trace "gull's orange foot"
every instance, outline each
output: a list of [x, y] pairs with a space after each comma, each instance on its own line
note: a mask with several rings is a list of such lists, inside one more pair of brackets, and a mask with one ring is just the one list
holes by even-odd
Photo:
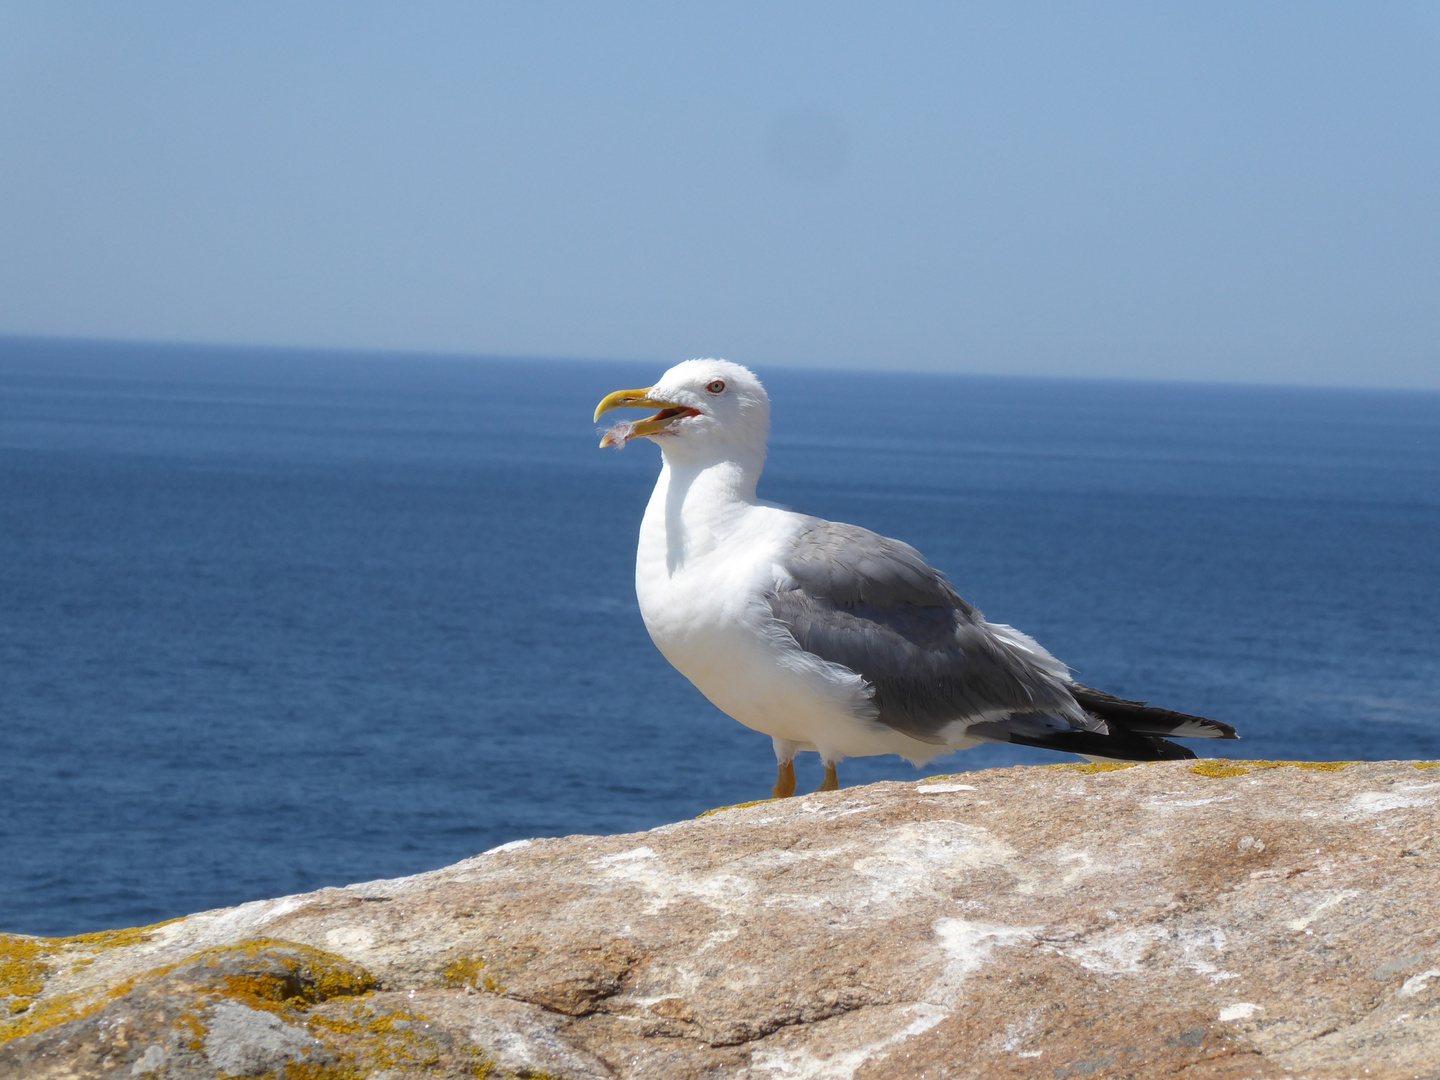
[[835, 764], [827, 762], [825, 765], [825, 775], [824, 780], [817, 791], [834, 791], [839, 790], [839, 786], [837, 770]]
[[779, 763], [776, 782], [772, 790], [772, 797], [777, 799], [790, 797], [794, 795], [796, 788], [796, 781], [793, 760]]

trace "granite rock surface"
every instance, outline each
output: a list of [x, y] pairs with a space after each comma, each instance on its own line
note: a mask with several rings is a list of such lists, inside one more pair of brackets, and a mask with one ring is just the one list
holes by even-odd
[[1019, 768], [863, 787], [729, 809], [641, 834], [520, 841], [431, 873], [243, 905], [148, 928], [53, 940], [0, 935], [0, 1078], [489, 1078], [847, 1080], [1033, 1077], [1440, 1078], [1440, 769], [1404, 762], [1337, 766], [1171, 762], [1132, 767]]

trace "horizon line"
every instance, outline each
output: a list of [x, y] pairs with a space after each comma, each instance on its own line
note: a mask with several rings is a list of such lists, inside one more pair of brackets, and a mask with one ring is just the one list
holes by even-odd
[[[399, 347], [255, 343], [21, 333], [0, 331], [0, 345], [23, 342], [38, 344], [242, 352], [311, 354], [317, 356], [357, 355], [363, 358], [397, 360], [403, 358], [451, 362], [494, 362], [596, 364], [673, 364], [681, 361], [634, 357], [572, 356]], [[892, 374], [981, 379], [1006, 379], [1036, 381], [1282, 389], [1440, 395], [1440, 386], [1386, 385], [1327, 381], [1291, 382], [1221, 378], [1007, 372], [893, 365], [834, 364], [828, 365], [772, 360], [757, 366], [788, 371], [841, 372], [860, 374]]]

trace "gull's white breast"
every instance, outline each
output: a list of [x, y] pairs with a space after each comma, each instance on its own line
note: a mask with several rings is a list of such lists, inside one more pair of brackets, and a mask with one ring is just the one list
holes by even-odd
[[807, 519], [776, 507], [739, 501], [709, 502], [688, 497], [682, 514], [666, 506], [666, 477], [663, 473], [643, 518], [637, 554], [636, 591], [645, 625], [660, 652], [718, 708], [747, 727], [837, 760], [847, 756], [893, 753], [924, 760], [938, 751], [877, 722], [868, 686], [857, 674], [800, 649], [790, 634], [773, 619], [766, 596], [785, 576], [778, 559]]

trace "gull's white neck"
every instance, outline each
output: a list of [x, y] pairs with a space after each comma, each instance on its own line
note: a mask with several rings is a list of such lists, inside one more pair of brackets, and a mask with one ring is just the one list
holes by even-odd
[[662, 446], [663, 466], [642, 521], [638, 560], [653, 567], [662, 559], [668, 574], [673, 574], [720, 547], [741, 528], [749, 510], [757, 505], [756, 488], [765, 456], [740, 450], [714, 457], [702, 458], [687, 454], [684, 449]]

